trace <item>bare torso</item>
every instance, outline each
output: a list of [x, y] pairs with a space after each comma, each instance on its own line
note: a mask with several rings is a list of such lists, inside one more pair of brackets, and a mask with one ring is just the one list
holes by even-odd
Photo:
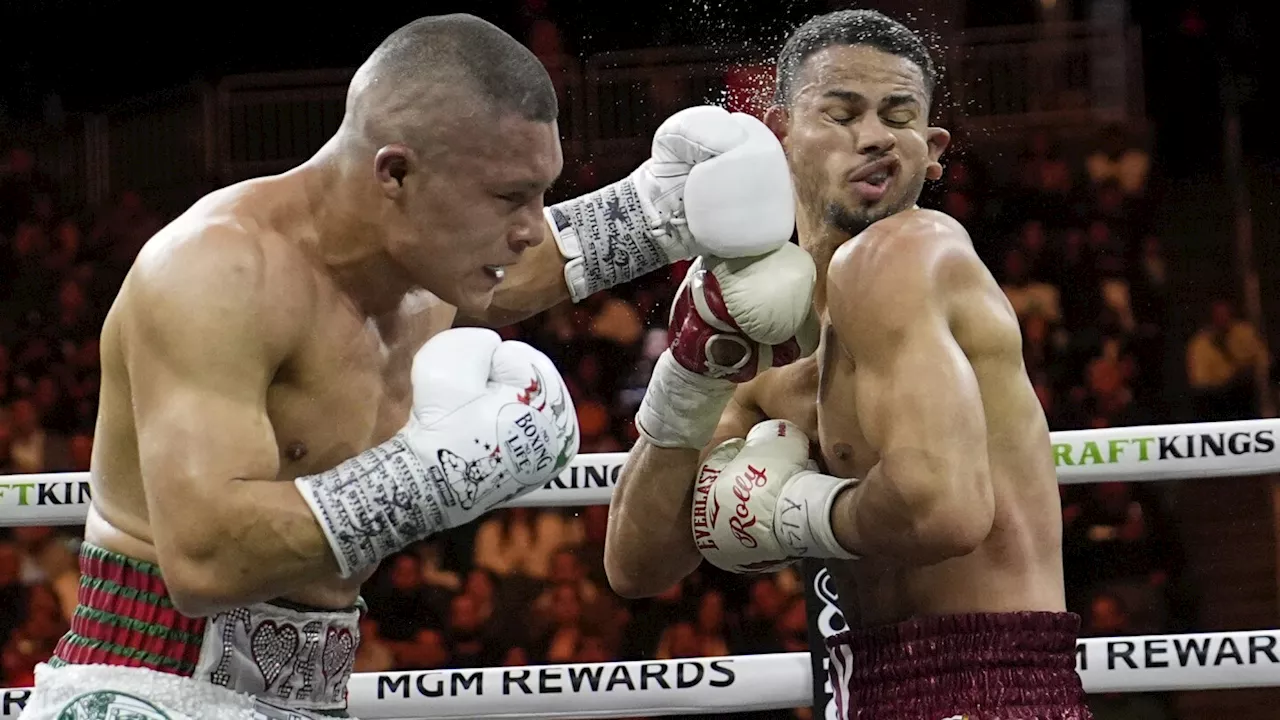
[[[996, 515], [992, 532], [974, 553], [925, 567], [898, 566], [879, 559], [827, 563], [839, 593], [842, 610], [852, 625], [868, 626], [897, 622], [914, 616], [985, 612], [1063, 610], [1060, 505], [1046, 425], [1025, 372], [1012, 373], [1004, 363], [988, 367], [979, 359], [973, 366], [981, 391], [987, 422], [990, 471], [995, 491]], [[856, 369], [825, 317], [822, 341], [817, 353], [793, 365], [767, 372], [751, 384], [745, 396], [765, 417], [793, 421], [819, 442], [825, 472], [842, 477], [864, 477], [880, 458], [860, 430], [855, 410], [858, 400], [854, 381]], [[1017, 321], [1010, 309], [1007, 317], [990, 317], [972, 327], [957, 329], [957, 340], [966, 351], [978, 343], [996, 343], [1019, 348]]]
[[[391, 437], [407, 420], [409, 408], [409, 368], [414, 353], [429, 337], [452, 326], [455, 309], [424, 292], [409, 296], [397, 311], [374, 321], [366, 319], [301, 247], [300, 238], [291, 236], [275, 218], [276, 209], [267, 205], [269, 192], [249, 193], [239, 186], [208, 197], [189, 212], [182, 222], [201, 222], [201, 213], [217, 222], [233, 216], [237, 222], [256, 226], [265, 252], [290, 272], [279, 281], [294, 284], [314, 303], [310, 314], [302, 342], [290, 353], [270, 384], [265, 400], [280, 454], [279, 482], [326, 470]], [[102, 381], [91, 476], [93, 505], [86, 523], [86, 541], [138, 559], [157, 562], [140, 470], [139, 443], [133, 418], [131, 387], [148, 379], [129, 376], [124, 356], [131, 341], [122, 319], [143, 309], [135, 307], [127, 278], [107, 318], [101, 336]], [[353, 604], [367, 575], [345, 579], [335, 578], [291, 594], [286, 600], [322, 608], [343, 608]], [[162, 231], [150, 243], [175, 242]]]

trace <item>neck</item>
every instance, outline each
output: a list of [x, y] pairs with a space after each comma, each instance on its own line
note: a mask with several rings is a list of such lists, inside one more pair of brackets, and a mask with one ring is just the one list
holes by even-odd
[[386, 250], [390, 239], [383, 218], [360, 209], [380, 207], [381, 199], [353, 179], [356, 165], [342, 146], [339, 135], [330, 140], [315, 156], [290, 173], [298, 179], [302, 187], [307, 216], [314, 225], [308, 234], [310, 250], [343, 294], [367, 317], [379, 317], [395, 310], [403, 299], [413, 288], [413, 284]]
[[820, 317], [824, 316], [827, 308], [826, 285], [828, 266], [837, 248], [850, 239], [850, 235], [823, 221], [820, 216], [814, 217], [812, 213], [805, 213], [797, 216], [798, 243], [813, 259], [816, 269], [816, 282], [814, 294], [814, 302], [815, 310]]

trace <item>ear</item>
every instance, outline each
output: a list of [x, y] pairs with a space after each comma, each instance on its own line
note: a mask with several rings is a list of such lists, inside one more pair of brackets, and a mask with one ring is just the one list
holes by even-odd
[[380, 148], [375, 157], [375, 175], [380, 186], [388, 198], [396, 198], [404, 192], [404, 185], [407, 177], [417, 169], [417, 160], [416, 153], [406, 146], [399, 144], [393, 144]]
[[785, 149], [789, 130], [790, 119], [789, 112], [784, 106], [774, 104], [767, 109], [764, 115], [764, 123], [773, 133], [783, 145]]
[[926, 179], [937, 181], [943, 177], [943, 167], [940, 162], [940, 158], [949, 145], [951, 138], [949, 131], [939, 127], [929, 127], [926, 131], [926, 140], [928, 147], [929, 163], [926, 169]]

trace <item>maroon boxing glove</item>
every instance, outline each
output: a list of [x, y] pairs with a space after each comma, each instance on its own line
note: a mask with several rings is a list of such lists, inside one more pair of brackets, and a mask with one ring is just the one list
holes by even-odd
[[638, 430], [650, 443], [663, 447], [702, 448], [709, 442], [735, 384], [748, 381], [769, 368], [786, 365], [815, 351], [818, 338], [818, 322], [811, 303], [817, 275], [810, 256], [797, 246], [789, 244], [761, 257], [729, 259], [701, 256], [690, 266], [674, 300], [668, 330], [669, 348], [659, 357], [636, 419]]

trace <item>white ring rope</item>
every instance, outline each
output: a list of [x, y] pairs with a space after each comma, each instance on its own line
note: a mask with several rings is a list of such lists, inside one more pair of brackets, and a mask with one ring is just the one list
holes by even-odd
[[[605, 718], [707, 714], [807, 707], [812, 703], [811, 657], [807, 652], [697, 659], [356, 674], [350, 681], [350, 712], [363, 720], [387, 720], [428, 716], [432, 718]], [[1280, 420], [1248, 420], [1057, 432], [1050, 434], [1061, 484], [1091, 483], [1110, 480], [1147, 481], [1257, 475], [1280, 472]], [[1280, 630], [1080, 639], [1076, 667], [1088, 693], [1179, 691], [1280, 686]], [[0, 527], [22, 525], [73, 525], [83, 523], [89, 502], [88, 472], [0, 476]], [[506, 506], [565, 507], [607, 504], [627, 453], [580, 454], [557, 480]], [[17, 717], [27, 696], [28, 688], [0, 690], [0, 720]]]
[[[812, 671], [808, 652], [691, 659], [353, 674], [349, 686], [349, 712], [362, 720], [384, 720], [423, 717], [439, 720], [474, 718], [613, 718], [726, 713], [809, 707], [812, 703]], [[1280, 631], [1243, 631], [1238, 632], [1098, 638], [1082, 638], [1078, 643], [1077, 668], [1087, 693], [1184, 691], [1275, 686], [1280, 678]], [[30, 690], [18, 687], [0, 692], [0, 720], [16, 718]]]
[[[1270, 419], [1126, 427], [1050, 433], [1060, 483], [1067, 484], [1091, 483], [1108, 480], [1149, 481], [1255, 475], [1280, 472], [1280, 420]], [[0, 527], [31, 525], [76, 525], [84, 523], [90, 497], [88, 472], [0, 475]], [[509, 507], [573, 507], [608, 504], [627, 453], [580, 454], [557, 480], [505, 505]]]

